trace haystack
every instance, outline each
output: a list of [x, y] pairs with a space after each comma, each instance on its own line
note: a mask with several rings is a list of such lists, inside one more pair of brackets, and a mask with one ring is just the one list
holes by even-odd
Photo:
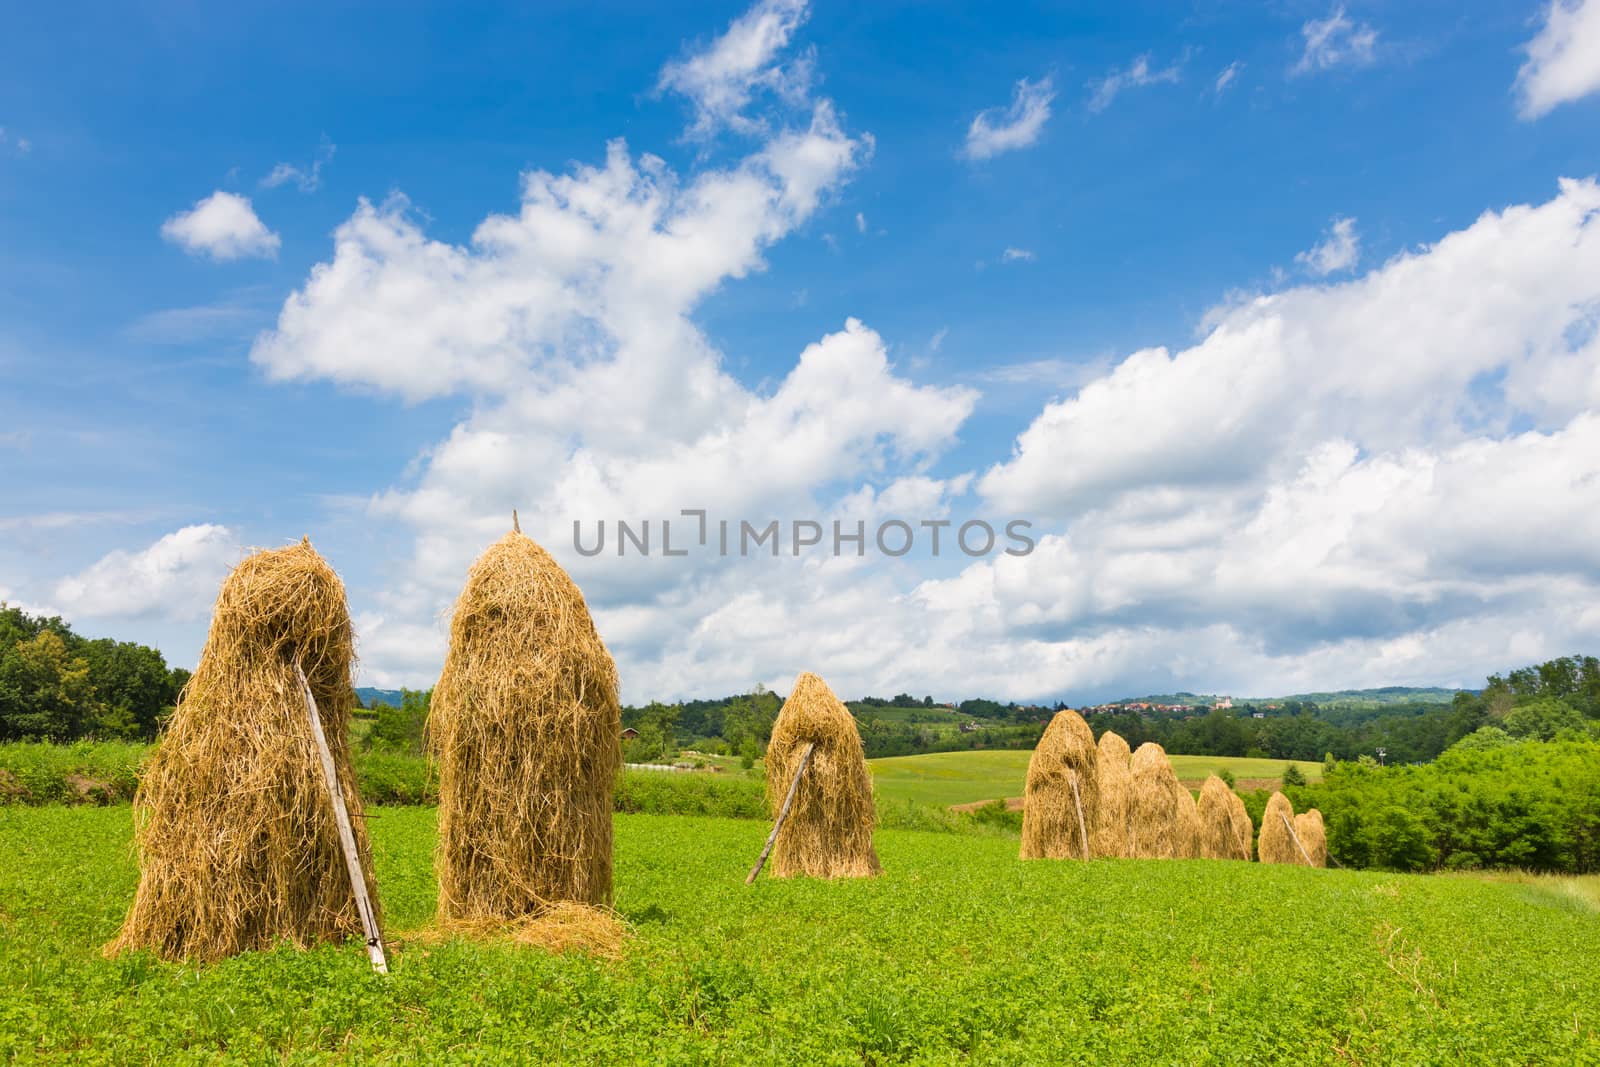
[[1139, 858], [1193, 859], [1198, 853], [1199, 822], [1193, 799], [1177, 778], [1161, 745], [1148, 741], [1134, 753], [1131, 762], [1131, 784], [1129, 806], [1130, 840], [1132, 854]]
[[[876, 820], [871, 777], [865, 760], [862, 742], [853, 716], [818, 675], [807, 672], [798, 677], [773, 726], [765, 760], [768, 798], [774, 818], [778, 817], [793, 786], [795, 796], [772, 844], [771, 861], [773, 877], [800, 875], [823, 878], [874, 876], [882, 871], [871, 840]], [[810, 744], [811, 756], [795, 787], [795, 776]]]
[[1280, 792], [1274, 792], [1266, 805], [1262, 819], [1257, 849], [1260, 862], [1278, 864], [1305, 865], [1306, 861], [1290, 832], [1294, 814], [1291, 802]]
[[1128, 813], [1132, 783], [1131, 770], [1131, 752], [1125, 740], [1115, 732], [1107, 731], [1100, 738], [1098, 746], [1097, 775], [1098, 807], [1096, 819], [1091, 831], [1091, 853], [1097, 857], [1116, 858], [1131, 856], [1129, 836]]
[[1020, 858], [1063, 858], [1084, 859], [1093, 854], [1088, 829], [1097, 825], [1099, 814], [1098, 753], [1091, 730], [1077, 712], [1063, 708], [1048, 724], [1030, 759], [1025, 786], [1025, 799]]
[[1313, 808], [1305, 812], [1295, 816], [1293, 822], [1296, 835], [1309, 857], [1313, 867], [1326, 868], [1328, 861], [1328, 853], [1325, 829], [1320, 810]]
[[1203, 785], [1197, 805], [1197, 813], [1200, 825], [1199, 854], [1201, 858], [1250, 861], [1252, 851], [1253, 827], [1242, 800], [1217, 775], [1210, 775]]
[[490, 546], [472, 567], [454, 610], [449, 651], [430, 706], [429, 741], [439, 769], [438, 918], [442, 924], [532, 919], [561, 902], [606, 906], [612, 895], [612, 820], [614, 781], [620, 765], [620, 716], [617, 673], [576, 584], [544, 548], [515, 530]]
[[314, 696], [339, 782], [377, 919], [370, 853], [348, 746], [349, 711], [356, 701], [351, 682], [353, 655], [351, 623], [341, 581], [305, 540], [297, 546], [255, 553], [233, 569], [221, 588], [201, 658], [143, 776], [134, 803], [141, 876], [133, 905], [110, 953], [145, 948], [165, 958], [210, 961], [287, 941], [299, 947], [364, 934], [296, 664], [301, 667]]

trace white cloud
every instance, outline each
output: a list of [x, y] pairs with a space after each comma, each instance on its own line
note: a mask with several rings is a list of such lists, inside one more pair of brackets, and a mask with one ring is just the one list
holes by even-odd
[[993, 510], [1059, 521], [1032, 556], [983, 564], [919, 590], [925, 599], [986, 629], [989, 641], [1033, 640], [1039, 654], [1071, 657], [1090, 647], [1115, 664], [1130, 649], [1175, 657], [1171, 680], [1272, 693], [1342, 677], [1347, 685], [1473, 679], [1492, 665], [1542, 657], [1600, 641], [1600, 454], [1600, 185], [1566, 180], [1553, 201], [1486, 214], [1471, 226], [1349, 282], [1304, 288], [1237, 304], [1218, 314], [1200, 344], [1172, 356], [1162, 349], [1139, 352], [1044, 411], [1019, 438], [1012, 458], [991, 468], [977, 486]]
[[1156, 70], [1151, 70], [1149, 53], [1136, 58], [1126, 70], [1112, 72], [1104, 78], [1089, 84], [1092, 94], [1087, 106], [1091, 112], [1100, 112], [1109, 107], [1117, 95], [1125, 89], [1163, 83], [1177, 83], [1181, 76], [1181, 63], [1175, 63], [1168, 67]]
[[1552, 0], [1545, 11], [1544, 24], [1537, 35], [1523, 47], [1529, 57], [1519, 70], [1514, 88], [1519, 98], [1519, 112], [1524, 119], [1536, 119], [1561, 104], [1575, 101], [1600, 90], [1600, 0]]
[[1239, 61], [1233, 61], [1217, 75], [1214, 85], [1214, 91], [1219, 95], [1233, 84], [1243, 67], [1243, 63]]
[[865, 233], [867, 228], [867, 223], [863, 213], [857, 212], [855, 216], [855, 222], [859, 233]]
[[[1205, 336], [1186, 350], [1146, 349], [1104, 366], [1040, 360], [1003, 365], [982, 382], [1011, 390], [1063, 389], [969, 492], [969, 475], [943, 471], [978, 396], [967, 389], [918, 383], [890, 361], [887, 341], [855, 318], [812, 343], [770, 387], [741, 384], [693, 318], [706, 295], [762, 268], [765, 250], [810, 221], [871, 149], [819, 99], [805, 127], [768, 129], [744, 158], [679, 174], [614, 142], [599, 165], [527, 175], [516, 210], [487, 217], [461, 246], [433, 240], [400, 200], [359, 208], [252, 353], [267, 374], [421, 397], [467, 396], [471, 412], [368, 506], [372, 519], [407, 533], [412, 553], [359, 618], [365, 671], [382, 684], [429, 684], [440, 666], [448, 609], [475, 554], [506, 529], [511, 507], [576, 577], [619, 664], [627, 699], [724, 693], [759, 682], [785, 689], [798, 669], [820, 669], [840, 691], [1080, 697], [1167, 688], [1274, 692], [1347, 685], [1479, 680], [1486, 669], [1600, 642], [1600, 237], [1600, 186], [1568, 181], [1548, 203], [1506, 208], [1361, 276], [1233, 302], [1209, 316]], [[571, 521], [662, 519], [691, 506], [728, 518], [1021, 517], [1035, 521], [1036, 553], [978, 563], [842, 558], [581, 557], [571, 549]]]
[[269, 174], [261, 180], [260, 185], [266, 189], [292, 183], [303, 193], [315, 192], [321, 185], [322, 167], [333, 159], [337, 146], [324, 136], [316, 158], [307, 167], [301, 167], [285, 162], [278, 162]]
[[1505, 375], [1504, 390], [1521, 414], [1574, 413], [1561, 399], [1574, 370], [1597, 351], [1590, 324], [1600, 299], [1600, 188], [1592, 181], [1562, 181], [1560, 195], [1546, 204], [1486, 214], [1470, 227], [1343, 285], [1297, 289], [1240, 303], [1218, 316], [1202, 342], [1175, 355], [1160, 347], [1136, 352], [1070, 399], [1049, 406], [1019, 439], [1017, 455], [985, 474], [982, 491], [1009, 508], [1029, 506], [1067, 515], [1106, 497], [1170, 486], [1217, 487], [1251, 483], [1280, 456], [1338, 435], [1371, 450], [1403, 447], [1427, 431], [1449, 440], [1490, 418], [1505, 422], [1511, 414], [1484, 407], [1477, 382], [1486, 376]]
[[219, 190], [195, 204], [190, 211], [177, 213], [166, 221], [160, 230], [163, 238], [195, 255], [205, 255], [219, 261], [251, 257], [273, 258], [281, 245], [279, 236], [267, 228], [256, 215], [249, 199], [240, 195]]
[[55, 605], [70, 618], [159, 618], [173, 620], [203, 619], [213, 603], [222, 579], [242, 554], [234, 534], [224, 526], [206, 524], [183, 527], [135, 553], [116, 549], [79, 574], [58, 581], [51, 596]]
[[1322, 242], [1310, 249], [1297, 254], [1295, 260], [1311, 273], [1318, 276], [1324, 276], [1354, 268], [1359, 258], [1359, 237], [1355, 230], [1355, 219], [1347, 217], [1333, 219]]
[[1003, 153], [1028, 147], [1037, 142], [1051, 114], [1051, 104], [1055, 95], [1051, 77], [1046, 77], [1036, 81], [1018, 80], [1009, 106], [986, 109], [973, 118], [968, 130], [963, 155], [972, 160], [988, 159]]
[[1331, 69], [1340, 66], [1365, 66], [1374, 63], [1378, 33], [1370, 25], [1352, 21], [1346, 14], [1345, 8], [1340, 4], [1325, 19], [1308, 21], [1301, 27], [1305, 50], [1289, 72], [1292, 76]]
[[1016, 247], [1007, 247], [1002, 254], [1002, 262], [1027, 261], [1031, 261], [1036, 258], [1035, 254], [1030, 250]]
[[809, 15], [808, 0], [761, 0], [730, 24], [726, 32], [703, 49], [666, 65], [661, 71], [658, 89], [675, 91], [688, 98], [695, 108], [695, 119], [688, 136], [705, 139], [725, 127], [748, 134], [765, 130], [766, 123], [742, 114], [757, 91], [769, 91], [789, 101], [802, 99], [810, 87], [812, 60], [807, 54], [784, 66], [776, 60]]

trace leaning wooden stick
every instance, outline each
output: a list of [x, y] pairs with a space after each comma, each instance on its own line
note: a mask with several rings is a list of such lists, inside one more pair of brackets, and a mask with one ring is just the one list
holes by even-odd
[[366, 938], [367, 949], [373, 969], [380, 974], [387, 974], [388, 970], [381, 936], [369, 896], [344, 797], [338, 781], [336, 768], [324, 732], [314, 696], [301, 664], [296, 660], [295, 668], [328, 789], [331, 797], [342, 848], [358, 911]]
[[1075, 769], [1068, 768], [1069, 780], [1074, 798], [1082, 845], [1083, 859], [1087, 861], [1091, 859], [1085, 821], [1082, 808], [1077, 774]]
[[1299, 839], [1292, 825], [1288, 819], [1280, 813], [1280, 817], [1283, 821], [1286, 829], [1305, 860], [1307, 866], [1315, 866], [1308, 853]]
[[774, 825], [757, 862], [750, 872], [746, 880], [747, 886], [754, 882], [765, 865], [783, 824], [796, 797], [802, 776], [810, 762], [816, 746], [815, 741], [807, 744], [797, 768], [783, 804]]

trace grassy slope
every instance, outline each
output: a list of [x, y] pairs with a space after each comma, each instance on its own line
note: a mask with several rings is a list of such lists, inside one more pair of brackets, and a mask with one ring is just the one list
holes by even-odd
[[[617, 820], [617, 904], [638, 932], [620, 965], [467, 942], [397, 949], [390, 979], [373, 977], [356, 946], [252, 954], [198, 971], [138, 957], [103, 962], [96, 949], [114, 933], [137, 876], [128, 850], [129, 808], [0, 808], [0, 1040], [0, 1059], [165, 1063], [212, 1058], [301, 1063], [335, 1051], [364, 1061], [413, 1058], [486, 1062], [918, 1062], [1299, 1063], [1585, 1062], [1596, 1046], [1600, 999], [1591, 977], [1600, 960], [1600, 922], [1589, 905], [1538, 886], [1205, 862], [1016, 862], [1014, 840], [880, 832], [883, 879], [838, 884], [764, 881], [751, 890], [740, 883], [766, 828], [748, 821], [624, 815]], [[392, 930], [425, 923], [433, 908], [431, 811], [386, 808], [372, 820], [384, 902]]]
[[[880, 797], [947, 805], [1021, 795], [1031, 751], [983, 750], [894, 757], [869, 761]], [[1209, 774], [1227, 768], [1242, 782], [1247, 779], [1280, 779], [1290, 761], [1220, 757], [1174, 755], [1170, 759], [1180, 778], [1197, 784]], [[1310, 781], [1320, 780], [1323, 766], [1315, 761], [1297, 763]]]

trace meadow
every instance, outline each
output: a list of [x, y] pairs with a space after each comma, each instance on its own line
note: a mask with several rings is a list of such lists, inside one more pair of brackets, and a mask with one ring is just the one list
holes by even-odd
[[1498, 881], [1194, 861], [1018, 862], [1015, 838], [880, 830], [877, 843], [887, 874], [871, 881], [741, 881], [767, 830], [762, 821], [651, 815], [617, 817], [617, 908], [633, 929], [624, 957], [615, 962], [476, 941], [423, 942], [412, 936], [433, 914], [433, 811], [421, 808], [377, 808], [370, 818], [394, 972], [373, 976], [358, 945], [249, 954], [199, 969], [136, 956], [104, 961], [98, 948], [114, 934], [136, 882], [129, 807], [0, 806], [0, 1060], [85, 1063], [312, 1062], [332, 1054], [358, 1061], [502, 1062], [829, 1063], [1589, 1063], [1598, 1062], [1600, 923], [1592, 896], [1554, 880]]
[[[879, 797], [887, 799], [946, 805], [1022, 797], [1030, 751], [984, 750], [925, 754], [868, 761]], [[1208, 775], [1226, 770], [1234, 776], [1240, 790], [1264, 783], [1273, 788], [1291, 763], [1300, 768], [1308, 781], [1320, 781], [1323, 770], [1322, 763], [1236, 757], [1171, 755], [1169, 759], [1178, 777], [1196, 790]]]

